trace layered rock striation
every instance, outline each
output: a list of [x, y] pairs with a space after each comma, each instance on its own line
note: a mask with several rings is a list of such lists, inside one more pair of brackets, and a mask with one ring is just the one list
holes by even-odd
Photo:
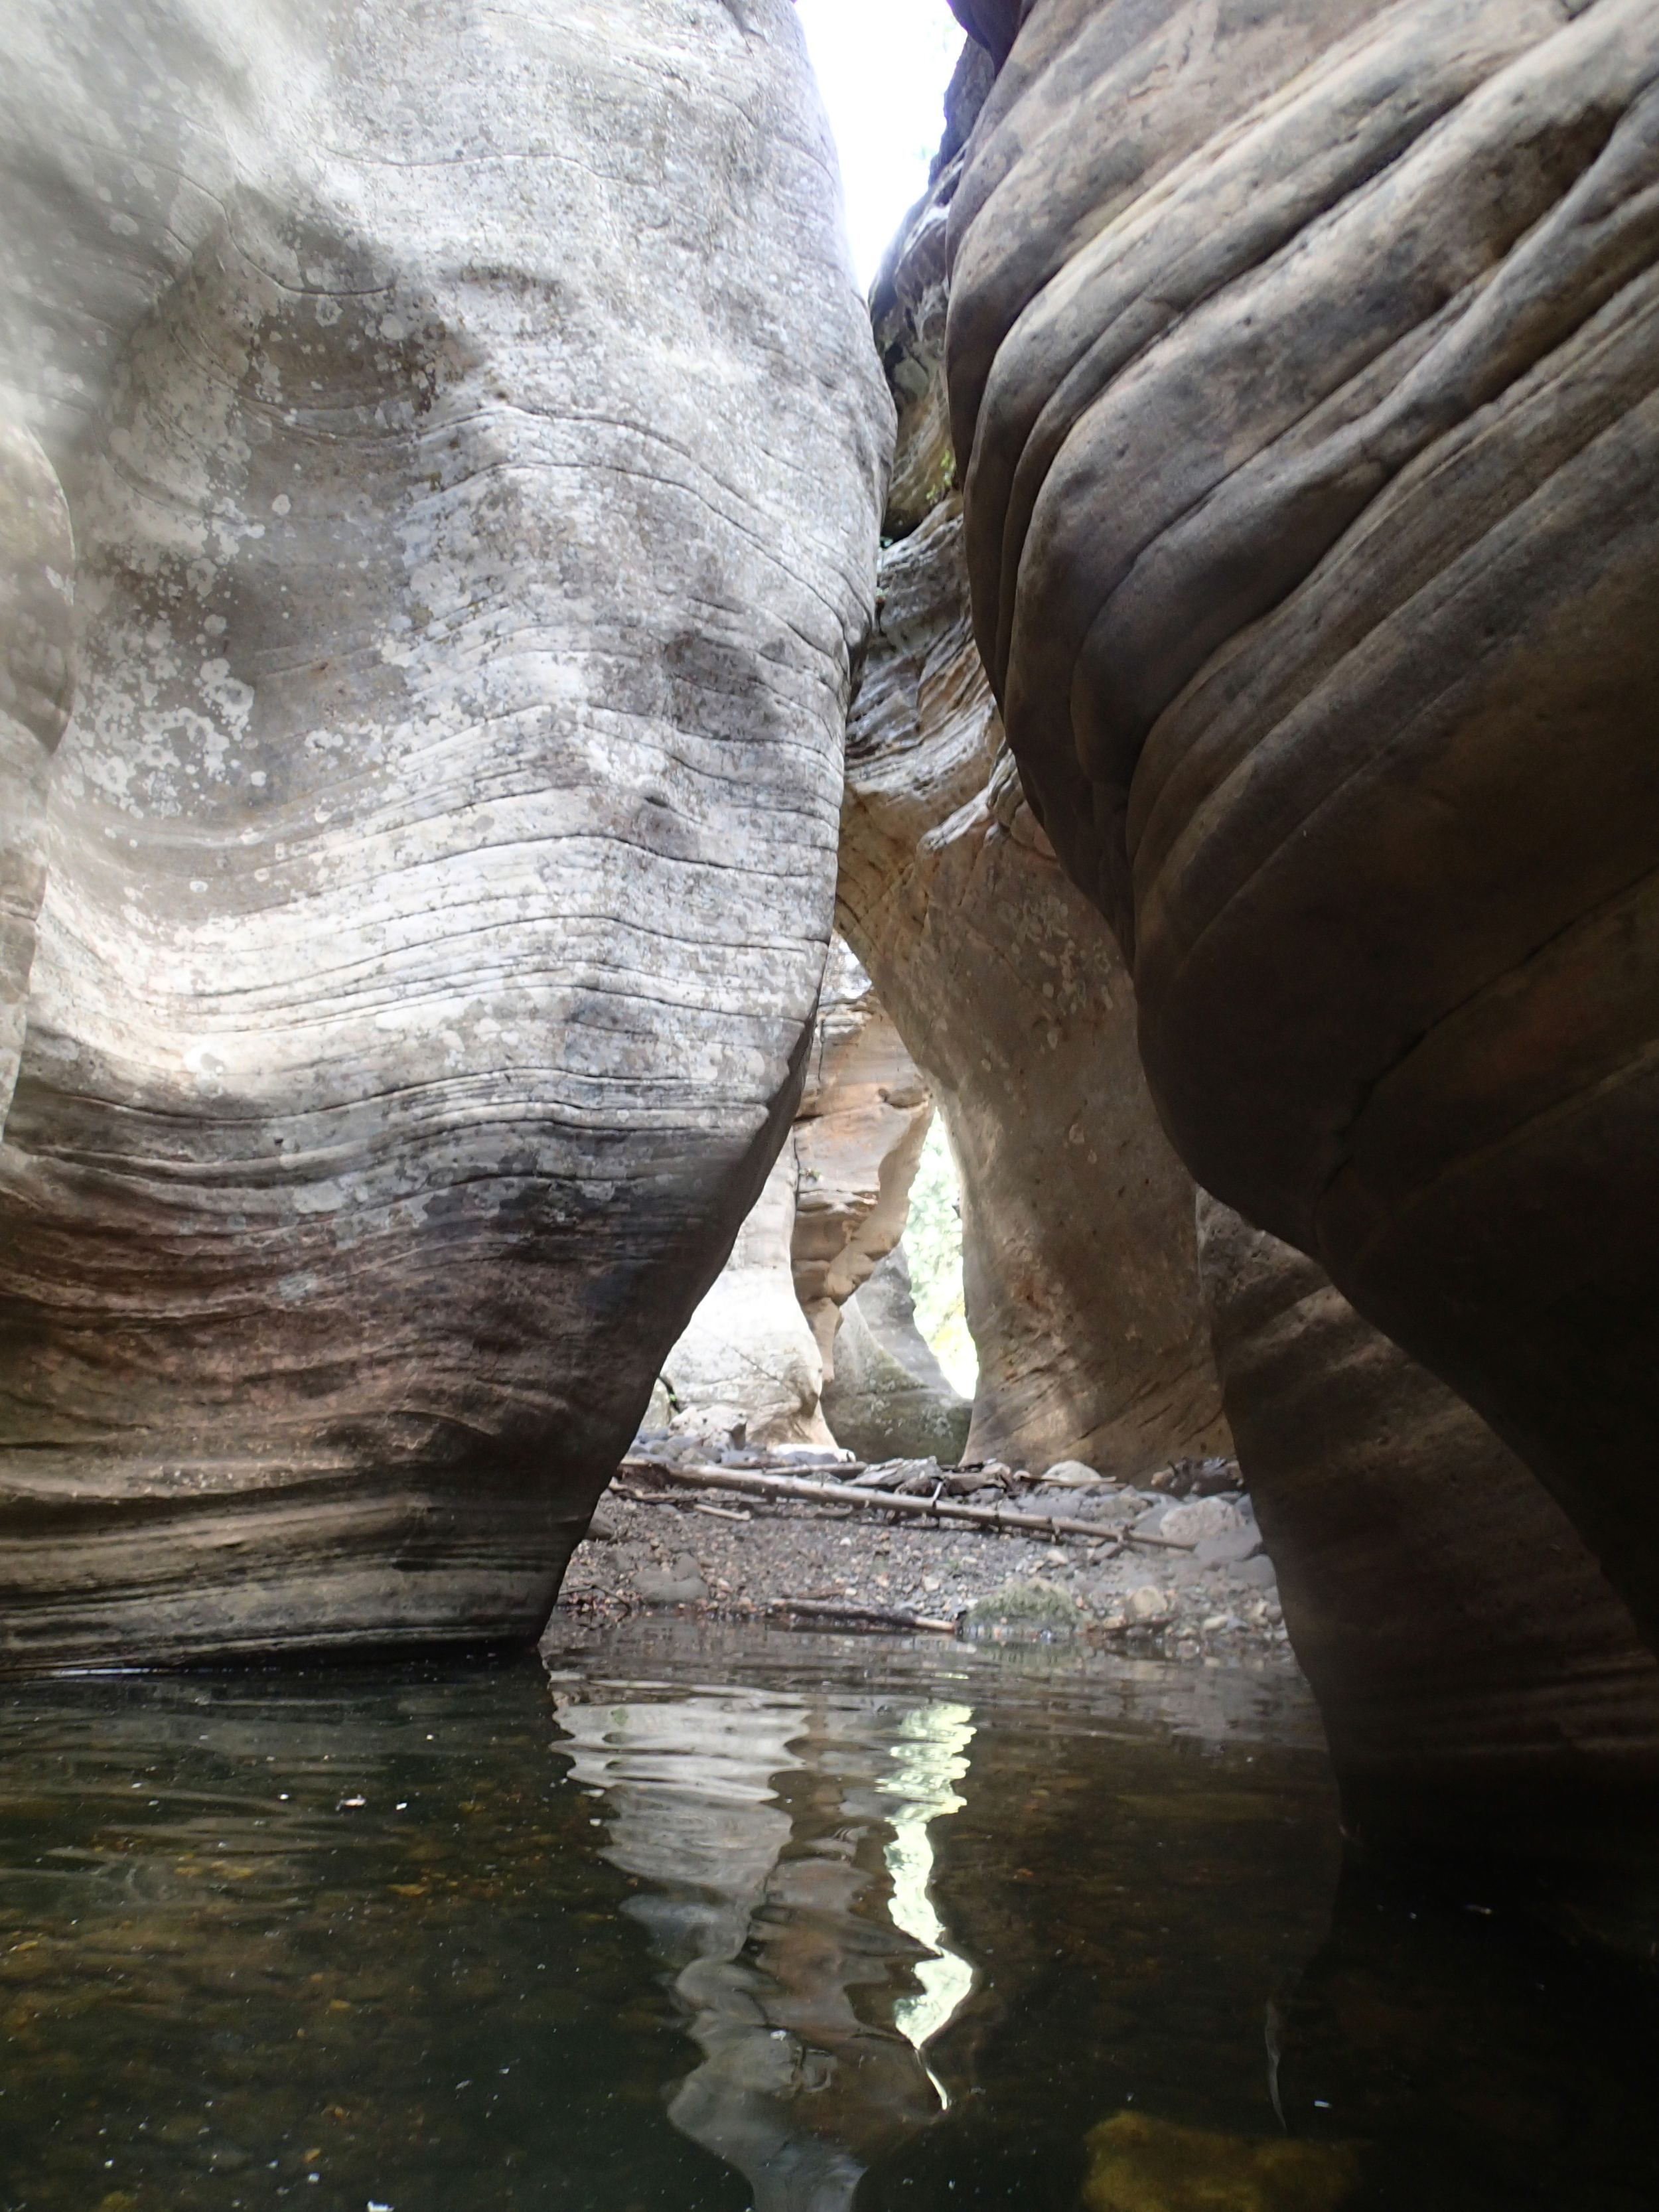
[[[866, 621], [890, 412], [839, 240], [830, 142], [787, 0], [629, 0], [495, 13], [376, 4], [325, 17], [278, 7], [28, 0], [13, 25], [3, 100], [4, 402], [61, 480], [75, 539], [78, 700], [44, 808], [46, 876], [15, 1096], [0, 1159], [0, 1616], [7, 1658], [154, 1658], [251, 1647], [533, 1632], [668, 1348], [718, 1268], [793, 1118], [829, 933], [849, 654]], [[21, 716], [45, 745], [61, 703], [54, 672]]]
[[835, 1347], [842, 1310], [902, 1236], [912, 1185], [933, 1111], [933, 1097], [870, 981], [840, 937], [833, 939], [818, 1023], [792, 1139], [799, 1172], [791, 1249], [795, 1291], [817, 1340], [826, 1376], [835, 1374]]
[[950, 389], [976, 630], [1035, 817], [1130, 952], [1152, 1088], [1182, 1157], [1207, 1188], [1320, 1262], [1357, 1308], [1470, 1398], [1549, 1486], [1645, 1626], [1659, 1628], [1659, 1498], [1646, 1472], [1659, 1422], [1659, 1154], [1655, 1151], [1659, 793], [1650, 732], [1659, 653], [1652, 599], [1659, 526], [1659, 15], [1645, 0], [1036, 0], [981, 113], [951, 212]]
[[1659, 1662], [1571, 1522], [1532, 1474], [1463, 1401], [1364, 1321], [1310, 1260], [1200, 1194], [1200, 1257], [1229, 1419], [1277, 1583], [1293, 1646], [1319, 1702], [1351, 1831], [1366, 1844], [1517, 1847], [1577, 1856], [1629, 1852], [1659, 1811]]
[[25, 1031], [27, 995], [45, 879], [43, 844], [49, 764], [67, 724], [73, 693], [75, 547], [67, 500], [50, 461], [33, 433], [0, 416], [0, 1132], [14, 1093]]
[[[1064, 872], [1022, 793], [969, 625], [962, 511], [944, 443], [945, 225], [963, 170], [961, 156], [947, 160], [892, 254], [873, 299], [878, 343], [900, 404], [900, 434], [880, 566], [878, 611], [849, 726], [837, 910], [840, 923], [938, 1096], [962, 1179], [966, 1310], [981, 1361], [969, 1455], [1040, 1468], [1071, 1458], [1127, 1478], [1228, 1446], [1196, 1273], [1190, 1181], [1158, 1125], [1139, 1062], [1133, 987], [1111, 933]], [[989, 81], [968, 64], [958, 73], [946, 151]]]

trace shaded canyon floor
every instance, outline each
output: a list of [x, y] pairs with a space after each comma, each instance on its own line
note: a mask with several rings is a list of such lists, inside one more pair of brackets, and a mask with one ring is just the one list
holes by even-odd
[[[570, 1618], [617, 1622], [638, 1611], [665, 1607], [741, 1621], [792, 1611], [801, 1620], [843, 1606], [878, 1625], [883, 1612], [922, 1617], [971, 1638], [1106, 1640], [1180, 1659], [1253, 1654], [1289, 1656], [1277, 1588], [1247, 1500], [1237, 1494], [1181, 1500], [1152, 1490], [1101, 1484], [1081, 1491], [1036, 1483], [1012, 1499], [997, 1488], [972, 1493], [1007, 1506], [1009, 1522], [1054, 1515], [1096, 1524], [1098, 1537], [1001, 1529], [885, 1514], [878, 1503], [849, 1490], [849, 1504], [800, 1502], [691, 1488], [632, 1465], [605, 1498], [568, 1571], [552, 1632]], [[1158, 1530], [1175, 1515], [1170, 1543], [1123, 1541], [1127, 1531]], [[832, 1468], [803, 1468], [798, 1473], [834, 1481]]]

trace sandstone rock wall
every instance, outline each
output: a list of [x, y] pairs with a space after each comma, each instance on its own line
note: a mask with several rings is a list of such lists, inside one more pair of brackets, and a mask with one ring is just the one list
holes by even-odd
[[1646, 1808], [1659, 1755], [1659, 1664], [1571, 1523], [1532, 1474], [1464, 1402], [1362, 1319], [1309, 1259], [1200, 1194], [1199, 1251], [1228, 1413], [1297, 1654], [1318, 1698], [1352, 1831], [1368, 1841], [1447, 1841], [1573, 1850], [1628, 1847], [1630, 1814]]
[[746, 1416], [748, 1441], [759, 1445], [836, 1443], [819, 1411], [820, 1391], [832, 1379], [842, 1311], [902, 1233], [911, 1184], [933, 1112], [932, 1097], [865, 974], [842, 939], [831, 945], [797, 1118], [764, 1188], [740, 1231], [726, 1264], [664, 1364], [664, 1379], [681, 1410], [727, 1407]]
[[932, 1096], [873, 987], [842, 938], [833, 941], [817, 1026], [793, 1139], [799, 1174], [792, 1246], [795, 1291], [817, 1337], [826, 1377], [835, 1372], [834, 1347], [841, 1311], [902, 1234], [910, 1189], [933, 1112]]
[[1021, 0], [950, 0], [951, 9], [966, 31], [999, 64], [1005, 60], [1016, 33], [1022, 11]]
[[[1141, 1474], [1171, 1458], [1226, 1449], [1226, 1434], [1197, 1282], [1189, 1180], [1158, 1127], [1139, 1062], [1133, 989], [1111, 933], [1062, 872], [1021, 793], [969, 627], [960, 499], [953, 492], [945, 422], [945, 224], [963, 163], [948, 161], [891, 257], [873, 298], [878, 343], [900, 405], [900, 433], [880, 568], [878, 613], [849, 726], [837, 909], [841, 925], [938, 1095], [963, 1179], [966, 1305], [981, 1366], [969, 1454], [1039, 1467], [1075, 1457], [1115, 1474]], [[986, 82], [960, 71], [957, 101], [984, 96]], [[951, 131], [964, 132], [973, 116], [957, 111]]]
[[1189, 1181], [1158, 1128], [1138, 1061], [1133, 991], [1110, 933], [1057, 866], [1021, 799], [966, 623], [958, 504], [951, 498], [881, 557], [881, 605], [849, 728], [838, 911], [842, 924], [936, 1089], [962, 1176], [966, 1309], [981, 1361], [969, 1455], [1041, 1467], [1074, 1457], [1115, 1475], [1141, 1474], [1172, 1458], [1225, 1449], [1225, 1431], [1198, 1290]]
[[75, 548], [67, 501], [50, 461], [32, 434], [0, 416], [0, 1132], [13, 1097], [25, 1030], [27, 1000], [45, 878], [43, 842], [49, 763], [66, 726], [73, 692]]
[[799, 1442], [830, 1446], [835, 1442], [819, 1409], [824, 1368], [819, 1346], [796, 1297], [791, 1261], [792, 1236], [796, 1225], [798, 1166], [793, 1141], [786, 1141], [759, 1196], [742, 1225], [726, 1262], [663, 1364], [663, 1378], [680, 1409], [734, 1407], [745, 1416], [745, 1442], [759, 1448]]
[[822, 1409], [837, 1443], [867, 1462], [931, 1458], [947, 1467], [961, 1461], [967, 1450], [973, 1407], [952, 1385], [917, 1327], [906, 1247], [902, 1242], [883, 1259], [866, 1282], [843, 1307], [835, 1344], [836, 1368], [824, 1384]]
[[1650, 1634], [1659, 1626], [1659, 1496], [1647, 1473], [1659, 1424], [1659, 1155], [1655, 1147], [1659, 799], [1650, 732], [1659, 654], [1651, 598], [1659, 537], [1659, 12], [1644, 0], [1035, 0], [979, 122], [951, 212], [950, 397], [964, 488], [975, 623], [1030, 804], [1072, 877], [1112, 919], [1133, 961], [1146, 1062], [1167, 1127], [1204, 1186], [1322, 1262], [1353, 1304], [1478, 1405], [1550, 1486]]
[[27, 0], [12, 15], [0, 120], [4, 407], [38, 438], [64, 488], [76, 540], [79, 698], [46, 804], [47, 875], [16, 1093], [0, 1160], [0, 1613], [9, 1656], [153, 1656], [251, 1645], [531, 1632], [669, 1347], [716, 1271], [793, 1117], [829, 933], [848, 656], [866, 623], [890, 409], [842, 256], [828, 137], [787, 0], [618, 0], [498, 11]]

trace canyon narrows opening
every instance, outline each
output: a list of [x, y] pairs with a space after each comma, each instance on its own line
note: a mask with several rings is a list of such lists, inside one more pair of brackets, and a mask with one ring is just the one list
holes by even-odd
[[14, 0], [0, 105], [0, 2212], [1650, 2212], [1659, 2201], [1659, 1526], [1655, 1515], [1659, 662], [1659, 9], [1634, 0]]

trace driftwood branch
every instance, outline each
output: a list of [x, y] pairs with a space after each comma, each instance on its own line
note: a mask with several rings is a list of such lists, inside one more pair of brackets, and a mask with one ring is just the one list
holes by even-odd
[[952, 1621], [918, 1615], [906, 1609], [874, 1607], [851, 1601], [824, 1601], [787, 1598], [769, 1601], [768, 1612], [844, 1620], [860, 1625], [955, 1635], [957, 1625]]
[[907, 1514], [933, 1521], [949, 1520], [1017, 1535], [1050, 1534], [1085, 1538], [1107, 1547], [1109, 1556], [1127, 1544], [1189, 1553], [1194, 1546], [1172, 1540], [1125, 1532], [1113, 1534], [1078, 1518], [966, 1504], [937, 1496], [927, 1498], [900, 1493], [858, 1489], [848, 1484], [819, 1482], [741, 1469], [708, 1466], [690, 1467], [632, 1456], [622, 1463], [629, 1473], [646, 1473], [691, 1487], [723, 1489], [750, 1496], [835, 1504], [870, 1512]]

